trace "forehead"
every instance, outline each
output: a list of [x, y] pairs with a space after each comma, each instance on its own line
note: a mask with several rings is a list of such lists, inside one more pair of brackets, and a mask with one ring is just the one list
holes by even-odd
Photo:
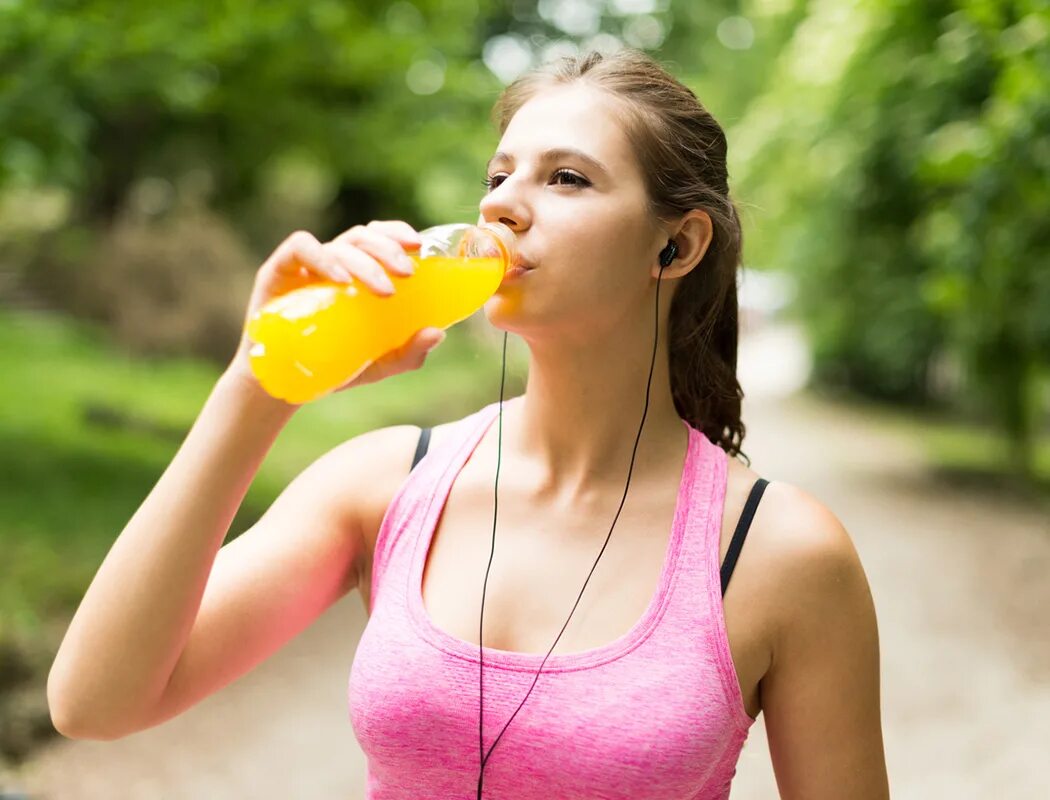
[[591, 155], [617, 173], [638, 172], [635, 159], [622, 126], [624, 111], [623, 106], [607, 93], [581, 84], [543, 88], [516, 112], [503, 135], [498, 148], [517, 159], [529, 159], [548, 149], [575, 148]]

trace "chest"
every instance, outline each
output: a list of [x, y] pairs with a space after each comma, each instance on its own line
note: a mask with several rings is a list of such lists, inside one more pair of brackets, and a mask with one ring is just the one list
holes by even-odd
[[[477, 645], [484, 584], [484, 646], [519, 653], [546, 654], [558, 638], [555, 655], [599, 648], [627, 634], [640, 621], [654, 598], [665, 564], [674, 518], [679, 476], [670, 475], [647, 487], [632, 482], [622, 512], [616, 517], [622, 494], [573, 513], [523, 501], [505, 490], [501, 479], [495, 548], [487, 583], [493, 524], [493, 475], [477, 474], [469, 461], [457, 478], [442, 509], [427, 550], [420, 585], [408, 589], [419, 592], [425, 612], [434, 626], [465, 642]], [[772, 603], [766, 596], [767, 583], [753, 554], [763, 549], [765, 536], [775, 536], [775, 512], [759, 509], [723, 604], [724, 620], [735, 670], [747, 713], [755, 718], [761, 709], [760, 682], [772, 662]], [[718, 563], [722, 563], [751, 488], [759, 476], [736, 459], [729, 459], [726, 491], [721, 522]], [[365, 610], [370, 609], [370, 563], [360, 584]], [[761, 505], [769, 506], [775, 492], [768, 491]], [[616, 526], [605, 544], [615, 517]]]
[[438, 629], [477, 646], [484, 584], [483, 638], [486, 647], [517, 652], [546, 654], [558, 638], [555, 654], [573, 653], [600, 647], [627, 634], [644, 615], [657, 591], [667, 560], [677, 496], [677, 481], [665, 482], [661, 489], [641, 488], [633, 498], [630, 493], [617, 519], [620, 497], [588, 503], [586, 508], [570, 511], [541, 506], [500, 490], [495, 549], [492, 551], [492, 478], [461, 473], [441, 513], [426, 556], [420, 590], [427, 615]]

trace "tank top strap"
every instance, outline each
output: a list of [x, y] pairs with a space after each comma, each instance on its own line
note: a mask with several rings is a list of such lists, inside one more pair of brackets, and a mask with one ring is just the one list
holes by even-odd
[[378, 531], [373, 553], [370, 604], [373, 607], [382, 588], [384, 574], [391, 563], [402, 551], [408, 558], [415, 545], [413, 538], [422, 530], [436, 486], [451, 478], [483, 436], [492, 420], [499, 413], [499, 404], [494, 402], [456, 421], [449, 432], [435, 448], [430, 447], [430, 428], [425, 428], [418, 442], [412, 468], [390, 501]]
[[723, 449], [710, 441], [702, 431], [690, 426], [690, 452], [680, 486], [679, 507], [674, 524], [679, 529], [678, 535], [681, 564], [672, 602], [672, 615], [688, 629], [709, 618], [711, 595], [718, 596], [718, 540], [726, 491], [727, 455]]
[[676, 524], [681, 525], [679, 564], [663, 622], [655, 632], [653, 645], [688, 661], [715, 666], [717, 686], [721, 687], [721, 699], [739, 730], [745, 732], [751, 721], [745, 711], [729, 644], [721, 592], [719, 555], [723, 517], [729, 471], [729, 454], [698, 429], [691, 428], [693, 456], [687, 465], [688, 474], [683, 481], [684, 510]]

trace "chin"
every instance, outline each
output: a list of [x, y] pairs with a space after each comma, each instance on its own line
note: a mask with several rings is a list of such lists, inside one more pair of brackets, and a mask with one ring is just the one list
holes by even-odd
[[487, 301], [483, 308], [486, 319], [494, 332], [498, 332], [494, 338], [501, 341], [503, 332], [517, 336], [528, 346], [544, 342], [554, 343], [565, 342], [566, 321], [564, 309], [541, 308], [534, 302], [531, 307], [519, 297], [504, 297], [498, 293]]
[[512, 333], [516, 333], [516, 323], [522, 322], [523, 303], [520, 297], [512, 297], [506, 287], [502, 287], [484, 303], [482, 308], [485, 318], [492, 327]]

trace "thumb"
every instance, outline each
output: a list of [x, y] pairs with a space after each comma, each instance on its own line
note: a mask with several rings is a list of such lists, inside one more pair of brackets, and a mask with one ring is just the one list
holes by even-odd
[[428, 328], [421, 337], [423, 346], [428, 353], [445, 340], [447, 334], [445, 330], [438, 328]]

